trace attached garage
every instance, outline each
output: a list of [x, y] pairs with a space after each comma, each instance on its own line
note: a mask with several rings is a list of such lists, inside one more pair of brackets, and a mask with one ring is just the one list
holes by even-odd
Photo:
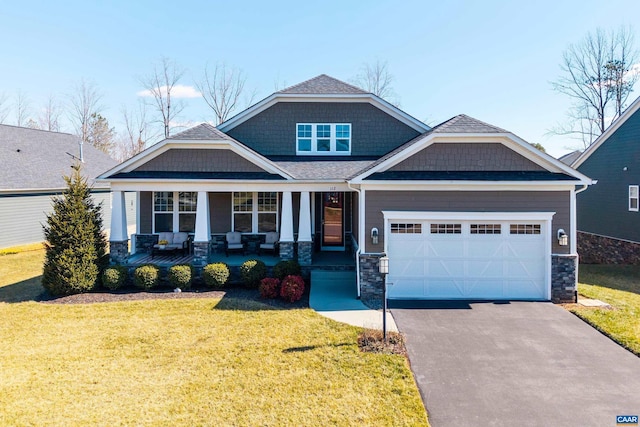
[[551, 245], [551, 222], [554, 212], [419, 212], [385, 211], [385, 251], [389, 258], [388, 294], [390, 299], [489, 299], [550, 300]]

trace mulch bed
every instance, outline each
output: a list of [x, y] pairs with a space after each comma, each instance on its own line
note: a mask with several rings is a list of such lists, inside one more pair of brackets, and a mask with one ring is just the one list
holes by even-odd
[[308, 308], [308, 288], [301, 300], [294, 303], [289, 303], [280, 299], [262, 299], [258, 291], [253, 289], [239, 288], [231, 288], [223, 290], [212, 290], [205, 288], [194, 288], [188, 291], [176, 292], [169, 288], [161, 288], [157, 290], [149, 291], [144, 291], [134, 288], [126, 288], [116, 291], [109, 291], [103, 290], [61, 297], [53, 297], [45, 294], [40, 298], [40, 302], [51, 304], [82, 304], [145, 300], [164, 299], [212, 298], [220, 299], [225, 298], [232, 298], [255, 301], [277, 308]]

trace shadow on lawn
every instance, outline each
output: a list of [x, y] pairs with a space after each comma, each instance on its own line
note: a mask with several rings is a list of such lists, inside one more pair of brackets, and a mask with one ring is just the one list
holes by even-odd
[[335, 348], [345, 346], [352, 346], [354, 343], [348, 343], [328, 344], [316, 345], [296, 347], [287, 348], [282, 351], [284, 353], [295, 353], [311, 351], [319, 348], [326, 347], [333, 347]]
[[213, 307], [214, 310], [251, 311], [282, 310], [308, 308], [308, 292], [304, 294], [302, 299], [294, 303], [289, 303], [281, 299], [265, 299], [261, 298], [259, 292], [253, 289], [237, 288], [229, 288], [225, 293], [221, 300]]
[[598, 286], [615, 290], [630, 292], [640, 295], [640, 266], [634, 265], [607, 265], [581, 264], [579, 267], [579, 283]]
[[42, 275], [35, 277], [12, 284], [6, 286], [0, 287], [0, 302], [11, 303], [17, 303], [29, 301], [40, 301], [43, 299], [44, 291], [41, 284]]

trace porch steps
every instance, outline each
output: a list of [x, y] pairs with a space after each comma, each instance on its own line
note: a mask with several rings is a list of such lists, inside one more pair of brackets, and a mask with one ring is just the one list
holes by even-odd
[[318, 311], [347, 310], [360, 310], [365, 309], [363, 305], [357, 298], [356, 279], [356, 275], [355, 271], [336, 271], [312, 270], [311, 274], [310, 307]]

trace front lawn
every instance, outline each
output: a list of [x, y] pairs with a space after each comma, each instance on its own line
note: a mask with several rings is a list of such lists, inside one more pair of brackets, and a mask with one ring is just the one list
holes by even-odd
[[[153, 300], [91, 304], [53, 304], [33, 302], [0, 303], [0, 425], [219, 425], [427, 425], [426, 415], [408, 363], [403, 356], [361, 353], [357, 342], [359, 329], [326, 319], [309, 309], [280, 309], [258, 302], [227, 297], [220, 299]], [[0, 256], [0, 272], [18, 262], [17, 255]], [[24, 274], [13, 274], [18, 284], [28, 281], [32, 273], [23, 265]], [[18, 286], [4, 279], [1, 287]], [[15, 300], [27, 300], [12, 294]]]
[[634, 353], [640, 356], [640, 266], [602, 265], [579, 265], [579, 292], [583, 296], [600, 300], [609, 303], [614, 309], [596, 309], [579, 306], [571, 306], [570, 310], [602, 332]]

